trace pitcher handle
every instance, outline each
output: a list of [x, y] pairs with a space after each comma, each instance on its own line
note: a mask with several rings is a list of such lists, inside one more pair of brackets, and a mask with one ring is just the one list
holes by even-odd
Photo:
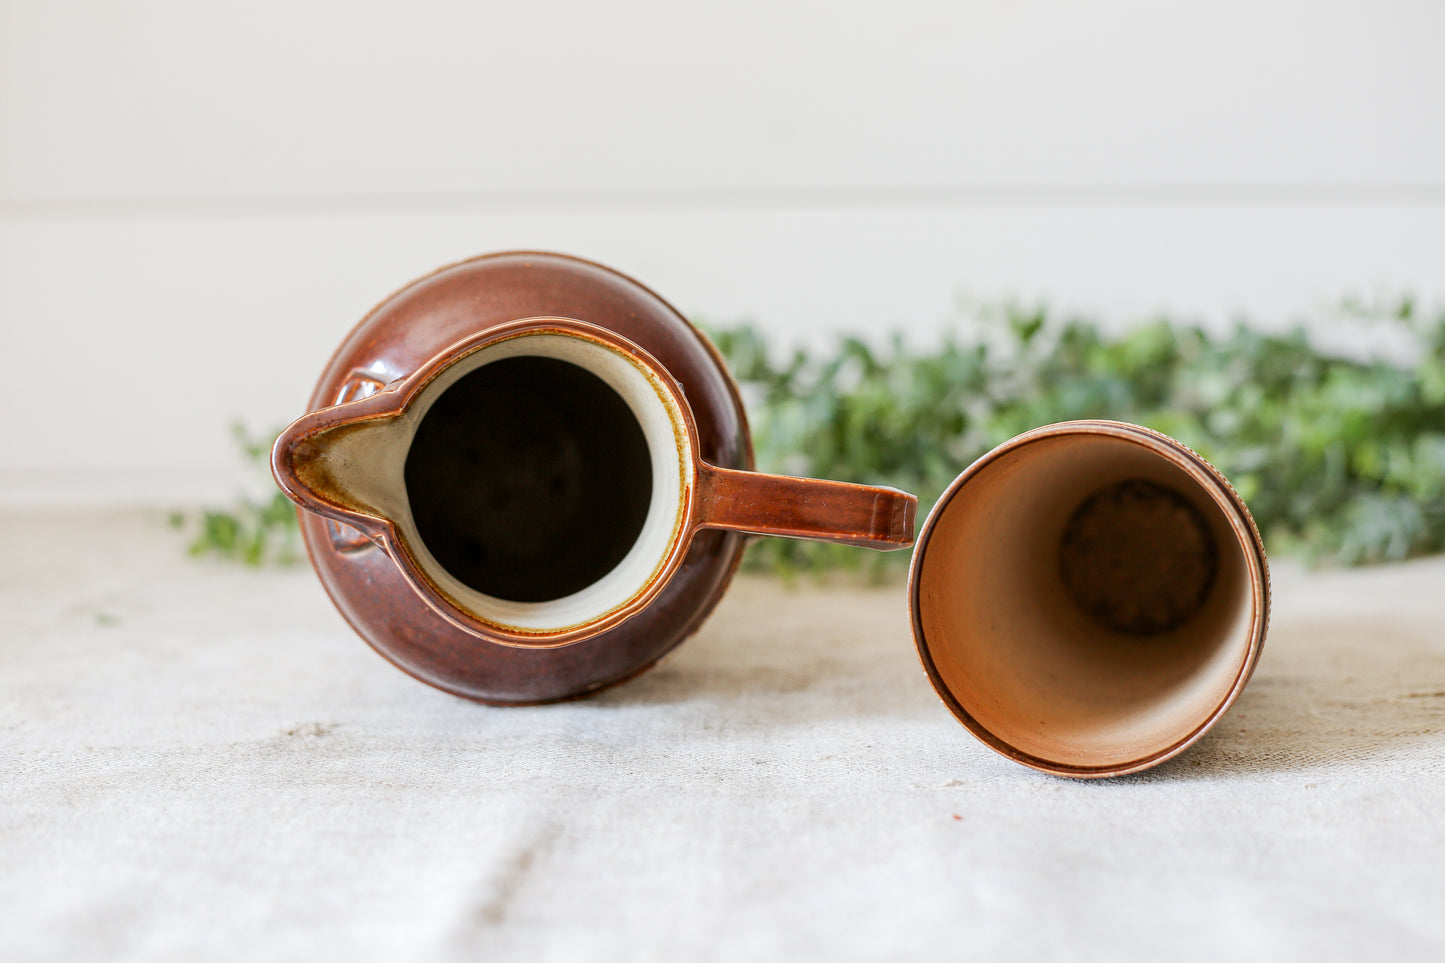
[[887, 551], [907, 548], [913, 544], [917, 496], [892, 488], [735, 470], [699, 463], [697, 480], [700, 527], [838, 543]]

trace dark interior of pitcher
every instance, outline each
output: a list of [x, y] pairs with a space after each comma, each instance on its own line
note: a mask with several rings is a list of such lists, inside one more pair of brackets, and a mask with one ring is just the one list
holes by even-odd
[[575, 363], [550, 357], [518, 356], [503, 358], [475, 369], [446, 388], [420, 421], [406, 458], [404, 472], [407, 496], [419, 536], [439, 564], [458, 581], [486, 595], [515, 602], [547, 602], [573, 594], [597, 582], [627, 555], [643, 528], [652, 498], [653, 472], [646, 438], [636, 416], [620, 394], [596, 375]]

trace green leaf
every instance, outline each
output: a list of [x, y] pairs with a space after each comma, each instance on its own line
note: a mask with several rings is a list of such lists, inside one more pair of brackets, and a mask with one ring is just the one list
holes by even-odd
[[[1062, 419], [1105, 417], [1142, 423], [1176, 437], [1218, 466], [1249, 504], [1271, 548], [1318, 562], [1362, 564], [1445, 550], [1445, 310], [1430, 314], [1410, 297], [1391, 301], [1352, 300], [1343, 308], [1373, 325], [1391, 326], [1416, 339], [1420, 349], [1409, 363], [1366, 362], [1332, 354], [1314, 344], [1304, 326], [1272, 333], [1241, 323], [1221, 334], [1159, 318], [1118, 334], [1084, 319], [1057, 316], [1044, 307], [975, 305], [981, 324], [951, 332], [933, 349], [915, 350], [898, 333], [878, 340], [841, 336], [825, 351], [781, 350], [755, 324], [707, 327], [747, 399], [760, 470], [896, 486], [919, 494], [924, 513], [962, 468], [991, 448], [1024, 430]], [[172, 522], [192, 532], [191, 552], [251, 564], [286, 563], [300, 557], [295, 508], [281, 493], [259, 503], [241, 500], [229, 508], [172, 515]], [[761, 538], [750, 546], [745, 565], [786, 578], [845, 569], [873, 579], [896, 575], [907, 565], [909, 552], [873, 553], [843, 546]], [[230, 428], [240, 455], [261, 474], [274, 434], [254, 434], [238, 423]]]

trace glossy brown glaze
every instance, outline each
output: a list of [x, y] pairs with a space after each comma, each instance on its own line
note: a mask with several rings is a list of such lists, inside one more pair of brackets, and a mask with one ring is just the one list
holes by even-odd
[[[279, 483], [300, 505], [303, 532], [314, 566], [343, 616], [381, 654], [420, 680], [467, 698], [496, 703], [528, 703], [575, 697], [622, 680], [649, 666], [694, 631], [721, 596], [737, 565], [744, 542], [740, 530], [830, 538], [884, 549], [912, 544], [912, 497], [891, 490], [823, 483], [760, 476], [723, 498], [714, 478], [735, 479], [751, 466], [751, 446], [737, 390], [710, 344], [660, 298], [630, 279], [594, 264], [553, 254], [513, 253], [480, 258], [444, 269], [399, 291], [371, 313], [342, 344], [313, 395], [311, 410], [278, 439], [272, 462]], [[391, 519], [351, 495], [327, 471], [339, 461], [318, 456], [318, 448], [345, 442], [345, 435], [400, 418], [431, 380], [471, 353], [511, 339], [546, 335], [586, 339], [647, 371], [678, 417], [678, 450], [693, 462], [672, 548], [642, 591], [614, 610], [580, 625], [542, 631], [511, 630], [470, 611], [429, 575]]]
[[701, 525], [712, 528], [831, 542], [884, 550], [903, 548], [912, 544], [917, 497], [895, 489], [724, 469], [701, 464], [698, 477]]
[[[462, 339], [523, 317], [574, 316], [620, 333], [652, 354], [685, 386], [697, 427], [699, 452], [712, 463], [741, 469], [752, 467], [751, 442], [741, 401], [712, 346], [669, 304], [638, 282], [598, 264], [556, 254], [519, 252], [485, 256], [449, 266], [404, 287], [373, 309], [342, 342], [320, 377], [307, 408], [314, 410], [354, 399], [416, 371], [438, 353]], [[700, 533], [693, 541], [674, 578], [647, 611], [624, 626], [559, 650], [525, 649], [481, 641], [474, 634], [441, 618], [410, 586], [390, 557], [373, 543], [340, 533], [345, 545], [332, 544], [339, 527], [321, 515], [299, 511], [303, 537], [322, 584], [347, 622], [384, 657], [419, 680], [465, 698], [497, 704], [523, 704], [572, 698], [612, 685], [648, 668], [694, 631], [725, 592], [746, 543], [742, 535], [718, 531]]]
[[910, 613], [920, 658], [935, 690], [963, 725], [990, 747], [1017, 762], [1053, 774], [1080, 777], [1112, 776], [1147, 769], [1181, 752], [1206, 732], [1238, 697], [1257, 665], [1269, 623], [1269, 580], [1262, 540], [1241, 498], [1214, 468], [1179, 442], [1139, 426], [1091, 420], [1047, 426], [1019, 436], [976, 461], [945, 491], [922, 528], [910, 573]]

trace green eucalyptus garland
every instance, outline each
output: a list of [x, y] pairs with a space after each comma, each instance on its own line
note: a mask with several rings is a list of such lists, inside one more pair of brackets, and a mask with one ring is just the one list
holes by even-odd
[[[1112, 335], [1090, 321], [1058, 317], [1044, 309], [1003, 306], [979, 311], [977, 322], [928, 348], [913, 348], [899, 335], [879, 346], [855, 337], [839, 338], [828, 351], [780, 354], [755, 325], [707, 328], [745, 391], [760, 470], [896, 486], [918, 494], [924, 512], [963, 468], [995, 445], [1034, 426], [1080, 418], [1109, 418], [1140, 423], [1173, 436], [1201, 453], [1230, 479], [1251, 508], [1271, 551], [1298, 554], [1311, 561], [1353, 565], [1402, 559], [1445, 549], [1445, 311], [1425, 316], [1406, 302], [1358, 313], [1408, 336], [1415, 346], [1408, 361], [1344, 357], [1321, 349], [1303, 326], [1273, 334], [1242, 324], [1223, 334], [1160, 320]], [[259, 563], [296, 557], [295, 517], [279, 492], [274, 498], [180, 520], [195, 530], [191, 551]], [[852, 568], [883, 576], [906, 565], [908, 552], [877, 554], [840, 546], [762, 538], [750, 548], [747, 563], [752, 570], [784, 574]], [[266, 445], [238, 432], [238, 440], [253, 459], [263, 461]]]

